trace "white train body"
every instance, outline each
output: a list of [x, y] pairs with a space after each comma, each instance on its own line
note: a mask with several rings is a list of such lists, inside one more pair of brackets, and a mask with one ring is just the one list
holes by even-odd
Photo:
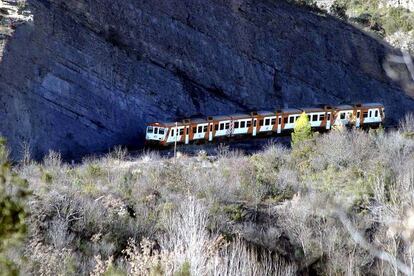
[[148, 124], [146, 132], [146, 141], [151, 144], [163, 145], [167, 145], [178, 142], [186, 144], [197, 142], [212, 141], [227, 137], [251, 137], [276, 134], [276, 135], [292, 131], [297, 120], [303, 112], [308, 116], [311, 127], [316, 130], [328, 130], [334, 127], [340, 126], [371, 127], [376, 127], [383, 123], [385, 118], [384, 106], [380, 103], [364, 103], [366, 104], [346, 105], [342, 105], [333, 107], [325, 106], [322, 108], [310, 108], [296, 109], [292, 108], [279, 110], [272, 112], [267, 111], [253, 112], [249, 114], [238, 114], [226, 116], [215, 116], [204, 119], [187, 119], [180, 122], [157, 122]]

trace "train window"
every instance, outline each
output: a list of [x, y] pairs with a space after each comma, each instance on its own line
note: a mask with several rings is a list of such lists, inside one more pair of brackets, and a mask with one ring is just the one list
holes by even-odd
[[357, 111], [357, 116], [356, 116], [359, 120], [360, 116], [360, 111]]
[[202, 133], [203, 131], [203, 127], [202, 126], [198, 126], [198, 130], [197, 133]]
[[219, 127], [219, 125], [217, 124], [215, 124], [215, 131], [218, 131]]
[[273, 118], [271, 121], [271, 125], [275, 125], [276, 121], [276, 118]]
[[368, 113], [369, 112], [365, 111], [363, 113], [363, 118], [367, 118], [368, 117]]
[[340, 119], [345, 119], [345, 113], [340, 113]]
[[253, 125], [255, 128], [257, 124], [257, 120], [255, 119], [254, 119]]
[[318, 121], [318, 114], [313, 114], [312, 117], [312, 121]]
[[186, 135], [190, 134], [189, 133], [189, 127], [187, 127], [186, 130]]
[[164, 128], [160, 128], [159, 130], [159, 134], [162, 135], [164, 135]]
[[320, 114], [319, 119], [321, 121], [323, 121], [325, 118], [325, 114]]
[[375, 116], [373, 117], [378, 117], [378, 110], [375, 110]]
[[282, 119], [280, 116], [278, 119], [278, 124], [281, 125]]
[[369, 110], [369, 114], [368, 117], [372, 117], [372, 112], [373, 111]]
[[289, 123], [294, 123], [295, 119], [295, 117], [294, 116], [290, 116], [289, 119]]
[[208, 125], [205, 125], [203, 130], [205, 131], [203, 132], [207, 132], [208, 127], [206, 126]]
[[197, 128], [195, 127], [193, 127], [193, 133], [196, 133], [197, 132]]
[[225, 125], [225, 129], [229, 129], [230, 125], [230, 123], [226, 123]]
[[175, 130], [173, 129], [171, 129], [171, 136], [175, 136]]
[[241, 121], [240, 124], [240, 128], [245, 128], [246, 122], [245, 121]]
[[224, 123], [220, 123], [220, 130], [224, 130], [224, 126], [225, 124]]
[[153, 133], [153, 127], [149, 126], [147, 129], [147, 133]]
[[213, 130], [213, 125], [211, 123], [210, 128], [210, 132], [214, 131]]
[[284, 120], [284, 124], [287, 124], [288, 122], [288, 117], [285, 117]]
[[330, 121], [330, 115], [332, 114], [328, 113], [327, 116], [327, 120]]
[[154, 128], [154, 134], [158, 134], [158, 128]]
[[307, 115], [308, 119], [308, 121], [311, 121], [311, 116], [309, 115]]
[[239, 122], [237, 121], [235, 122], [234, 123], [234, 128], [239, 128]]
[[263, 126], [263, 120], [260, 120], [259, 122], [259, 126]]
[[266, 126], [270, 125], [270, 119], [268, 118], [266, 119], [265, 120], [265, 124]]
[[251, 127], [251, 121], [247, 121], [247, 125], [246, 126], [247, 128]]
[[179, 135], [183, 135], [184, 131], [184, 129], [180, 129], [179, 131]]

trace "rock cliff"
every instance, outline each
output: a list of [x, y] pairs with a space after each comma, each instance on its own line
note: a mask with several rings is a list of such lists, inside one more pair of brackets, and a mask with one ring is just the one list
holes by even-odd
[[[35, 157], [40, 157], [50, 149], [59, 151], [69, 159], [83, 154], [105, 150], [116, 144], [138, 145], [143, 142], [145, 122], [159, 120], [173, 120], [178, 117], [235, 112], [257, 109], [272, 109], [285, 106], [304, 106], [322, 103], [336, 104], [344, 102], [373, 101], [385, 102], [389, 117], [395, 122], [408, 110], [414, 110], [414, 101], [405, 95], [401, 86], [388, 78], [383, 68], [387, 56], [393, 50], [357, 29], [327, 15], [319, 15], [282, 1], [270, 0], [135, 0], [28, 0], [22, 8], [26, 14], [30, 12], [30, 20], [2, 20], [2, 44], [0, 67], [0, 132], [8, 138], [14, 156], [18, 157], [24, 144], [30, 145]], [[23, 5], [21, 1], [8, 0], [10, 4]]]

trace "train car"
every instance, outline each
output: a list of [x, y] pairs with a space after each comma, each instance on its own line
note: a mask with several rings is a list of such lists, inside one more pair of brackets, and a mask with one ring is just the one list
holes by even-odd
[[212, 142], [235, 137], [244, 138], [260, 136], [281, 135], [292, 132], [296, 122], [302, 113], [307, 114], [311, 127], [316, 131], [326, 131], [337, 126], [343, 126], [361, 128], [368, 128], [377, 127], [384, 122], [385, 116], [384, 106], [380, 103], [364, 103], [364, 104], [329, 106], [302, 108], [290, 108], [278, 110], [273, 112], [269, 111], [262, 111], [240, 114], [213, 116], [205, 118], [186, 119], [179, 122], [157, 122], [147, 124], [146, 135], [146, 143], [150, 145], [167, 146], [176, 143], [186, 144]]

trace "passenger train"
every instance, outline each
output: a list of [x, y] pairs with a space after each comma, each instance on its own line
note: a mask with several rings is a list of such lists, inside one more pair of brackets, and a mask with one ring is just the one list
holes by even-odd
[[313, 131], [325, 131], [329, 130], [333, 127], [341, 125], [359, 128], [370, 128], [377, 127], [383, 123], [385, 118], [384, 106], [380, 103], [364, 103], [364, 104], [329, 106], [297, 109], [293, 108], [282, 109], [274, 112], [265, 111], [255, 112], [248, 114], [238, 114], [222, 116], [210, 116], [206, 118], [186, 119], [179, 122], [156, 122], [147, 124], [146, 133], [146, 144], [150, 145], [167, 146], [176, 143], [188, 144], [193, 143], [212, 142], [233, 137], [246, 138], [260, 136], [281, 135], [292, 132], [296, 121], [304, 111], [307, 115]]

